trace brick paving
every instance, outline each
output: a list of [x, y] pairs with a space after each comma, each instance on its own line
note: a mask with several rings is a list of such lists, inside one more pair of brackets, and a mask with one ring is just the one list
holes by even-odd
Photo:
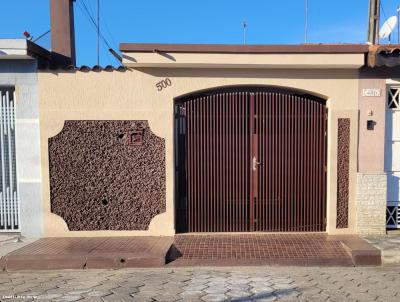
[[0, 301], [162, 301], [233, 301], [237, 302], [254, 301], [400, 301], [400, 267], [367, 267], [361, 268], [337, 267], [254, 267], [216, 268], [201, 267], [203, 268], [163, 268], [141, 269], [97, 270], [31, 271], [7, 272], [0, 272]]
[[270, 264], [317, 265], [352, 265], [351, 258], [339, 240], [330, 240], [326, 234], [230, 234], [226, 235], [175, 235], [174, 245], [181, 255], [179, 259], [171, 263], [171, 265], [180, 265], [219, 264], [224, 265], [228, 264], [235, 265], [235, 263], [242, 264], [249, 264], [253, 263]]

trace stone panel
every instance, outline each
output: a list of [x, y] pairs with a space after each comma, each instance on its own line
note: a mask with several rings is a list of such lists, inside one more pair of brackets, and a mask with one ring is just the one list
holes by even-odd
[[387, 183], [387, 178], [386, 174], [374, 174], [358, 173], [357, 178], [357, 233], [365, 235], [381, 235], [386, 233], [386, 205]]
[[70, 230], [147, 230], [153, 217], [166, 211], [166, 196], [165, 147], [164, 139], [158, 137], [151, 132], [147, 121], [66, 121], [63, 130], [57, 135], [49, 140], [49, 157], [50, 179], [51, 211], [60, 216], [65, 220]]
[[338, 118], [338, 146], [337, 175], [337, 217], [336, 228], [348, 228], [348, 219], [349, 197], [349, 170], [350, 148], [350, 118]]

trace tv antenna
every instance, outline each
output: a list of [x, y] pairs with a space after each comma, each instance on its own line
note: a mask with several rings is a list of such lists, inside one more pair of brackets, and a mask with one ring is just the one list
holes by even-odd
[[308, 40], [308, 0], [305, 0], [305, 20], [304, 37], [304, 43], [306, 44]]
[[391, 43], [391, 36], [398, 22], [398, 17], [396, 16], [390, 16], [392, 17], [388, 18], [382, 26], [379, 32], [379, 37], [382, 39], [388, 39], [389, 43]]
[[243, 20], [242, 24], [243, 28], [243, 44], [246, 45], [246, 41], [247, 29], [248, 25], [246, 21], [247, 20]]

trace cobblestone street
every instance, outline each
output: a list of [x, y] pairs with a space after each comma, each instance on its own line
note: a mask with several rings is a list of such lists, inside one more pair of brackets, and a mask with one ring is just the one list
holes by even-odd
[[237, 301], [382, 301], [400, 301], [400, 267], [340, 268], [293, 267], [248, 267], [246, 268], [182, 268], [140, 269], [68, 271], [3, 272], [0, 273], [0, 301], [31, 301], [35, 300], [54, 301]]

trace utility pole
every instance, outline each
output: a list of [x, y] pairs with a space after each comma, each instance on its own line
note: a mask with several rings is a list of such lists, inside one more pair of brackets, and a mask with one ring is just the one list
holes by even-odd
[[98, 8], [97, 13], [97, 65], [100, 65], [100, 0], [98, 0], [97, 3]]
[[369, 17], [368, 38], [368, 43], [373, 45], [378, 44], [379, 44], [379, 30], [380, 10], [380, 0], [370, 0], [369, 3]]

